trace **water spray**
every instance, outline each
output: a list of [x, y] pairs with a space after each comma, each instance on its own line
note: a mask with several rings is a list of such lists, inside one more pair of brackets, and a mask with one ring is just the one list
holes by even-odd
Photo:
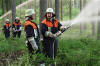
[[[63, 33], [66, 31], [74, 25], [76, 24], [80, 24], [81, 21], [81, 23], [88, 22], [93, 22], [100, 21], [100, 16], [98, 14], [100, 11], [100, 0], [90, 0], [92, 1], [88, 3], [87, 6], [84, 7], [80, 13], [81, 14], [77, 14], [79, 15], [74, 19], [72, 20], [64, 21], [63, 20], [62, 25], [65, 25], [65, 27], [63, 31], [60, 32]], [[66, 26], [67, 24], [69, 26]]]
[[62, 23], [63, 25], [67, 25], [69, 23], [72, 27], [72, 25], [77, 24], [88, 22], [93, 22], [100, 21], [100, 16], [97, 14], [100, 13], [100, 0], [91, 0], [82, 10], [77, 16], [76, 18], [72, 20], [64, 21]]

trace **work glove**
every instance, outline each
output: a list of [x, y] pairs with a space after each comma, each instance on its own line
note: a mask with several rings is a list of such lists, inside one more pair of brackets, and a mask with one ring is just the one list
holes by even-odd
[[52, 32], [47, 31], [45, 34], [46, 37], [56, 38], [60, 36], [62, 33], [63, 32], [59, 31], [55, 34], [52, 34]]
[[55, 38], [59, 37], [62, 33], [63, 32], [59, 31], [55, 34], [52, 34], [52, 37]]
[[63, 33], [60, 31], [58, 31], [56, 34], [57, 38], [58, 37]]
[[22, 27], [19, 27], [21, 28], [17, 31], [21, 31], [22, 29]]
[[29, 38], [28, 39], [28, 40], [32, 46], [32, 48], [38, 50], [38, 47], [34, 38], [35, 37], [31, 37]]
[[14, 27], [13, 29], [13, 32], [17, 32], [17, 29], [16, 31]]
[[19, 32], [21, 30], [15, 30], [15, 32]]
[[21, 31], [21, 29], [17, 30], [15, 31]]
[[52, 37], [52, 33], [50, 31], [46, 31], [45, 34], [46, 37]]
[[65, 26], [61, 26], [60, 29], [62, 32], [66, 27]]

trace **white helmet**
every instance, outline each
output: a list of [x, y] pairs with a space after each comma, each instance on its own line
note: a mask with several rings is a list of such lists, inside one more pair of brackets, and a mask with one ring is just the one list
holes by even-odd
[[54, 13], [54, 10], [51, 8], [47, 8], [46, 13], [48, 12], [53, 13]]
[[31, 16], [32, 14], [36, 14], [35, 13], [34, 9], [29, 9], [25, 12], [25, 16]]
[[9, 19], [6, 19], [6, 22], [9, 22]]
[[14, 18], [17, 20], [20, 20], [19, 17]]

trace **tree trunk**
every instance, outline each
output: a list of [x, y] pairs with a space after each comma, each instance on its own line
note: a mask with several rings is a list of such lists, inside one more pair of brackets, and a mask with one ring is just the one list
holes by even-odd
[[[87, 23], [84, 23], [84, 30], [88, 29], [87, 28]], [[86, 4], [86, 0], [83, 0], [83, 8], [84, 8]]]
[[86, 0], [83, 0], [83, 6], [84, 8], [87, 2]]
[[59, 19], [59, 0], [55, 0], [55, 9], [56, 19], [60, 20]]
[[[36, 1], [36, 0], [34, 0], [34, 9], [36, 13]], [[36, 19], [36, 14], [35, 15], [35, 21]]]
[[78, 8], [78, 1], [76, 0], [74, 0], [74, 7], [77, 8]]
[[96, 22], [92, 22], [92, 35], [95, 36], [96, 34]]
[[[5, 0], [5, 2], [7, 13], [10, 9], [11, 4], [10, 6], [11, 2], [10, 0]], [[8, 14], [7, 17], [8, 18], [11, 16]]]
[[[83, 33], [83, 26], [81, 22], [80, 23], [80, 33]], [[82, 0], [80, 0], [80, 13], [82, 9]]]
[[98, 27], [97, 34], [97, 39], [99, 39], [100, 41], [100, 22], [98, 22], [98, 26], [97, 29]]
[[48, 5], [48, 8], [52, 8], [52, 0], [47, 0], [48, 2], [47, 1]]
[[[96, 23], [98, 22], [94, 21], [96, 22], [92, 22], [92, 35], [95, 36], [96, 34]], [[98, 13], [98, 10], [97, 11]]]
[[4, 0], [2, 0], [2, 16], [5, 12], [4, 3]]
[[7, 0], [7, 6], [6, 7], [8, 12], [11, 8], [11, 0]]
[[70, 13], [69, 17], [71, 21], [72, 17], [72, 0], [70, 0], [70, 6], [69, 4], [70, 9], [69, 7], [69, 15]]
[[6, 5], [6, 9], [8, 12], [9, 8], [8, 10], [9, 5], [8, 4], [8, 0], [5, 1]]
[[61, 0], [61, 21], [63, 21], [63, 7], [62, 4], [63, 6], [63, 1]]
[[16, 17], [16, 0], [12, 0], [12, 21], [13, 23]]
[[[5, 12], [4, 3], [4, 0], [2, 0], [2, 16]], [[2, 20], [2, 23], [4, 23], [4, 17]]]
[[6, 10], [8, 11], [12, 8], [10, 7], [11, 5], [11, 0], [5, 0]]
[[[47, 0], [40, 0], [40, 22], [43, 20], [46, 12], [47, 6]], [[44, 5], [44, 3], [45, 3], [45, 4]]]
[[[98, 20], [97, 32], [97, 39], [99, 39], [100, 41], [100, 21]], [[100, 11], [98, 11], [98, 16], [100, 16]]]
[[[21, 17], [21, 6], [20, 8], [20, 19]], [[20, 0], [20, 5], [22, 2], [22, 0]]]

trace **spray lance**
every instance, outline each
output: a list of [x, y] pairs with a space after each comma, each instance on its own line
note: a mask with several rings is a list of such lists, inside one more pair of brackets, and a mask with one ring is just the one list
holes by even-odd
[[64, 30], [60, 31], [63, 33], [68, 30], [71, 26], [65, 26]]
[[62, 32], [63, 33], [69, 29], [71, 26], [72, 28], [71, 24], [70, 26], [65, 26], [63, 30], [59, 31], [56, 33], [56, 34], [58, 38], [61, 34], [62, 36]]

